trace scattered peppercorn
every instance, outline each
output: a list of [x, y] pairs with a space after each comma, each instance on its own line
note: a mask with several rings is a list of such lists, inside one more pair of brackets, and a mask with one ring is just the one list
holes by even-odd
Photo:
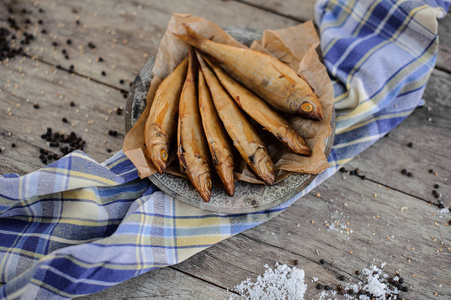
[[440, 187], [439, 184], [435, 184], [434, 187], [434, 188], [438, 189]]
[[324, 287], [325, 288], [323, 289], [328, 291], [332, 289], [327, 285], [325, 285]]
[[119, 81], [120, 84], [124, 84], [124, 80], [122, 79], [120, 80]]
[[116, 111], [117, 116], [118, 115], [122, 115], [122, 108], [118, 107]]
[[401, 173], [404, 175], [407, 174], [407, 170], [406, 169], [402, 169]]
[[414, 147], [413, 146], [413, 144], [414, 143], [410, 142], [406, 145], [410, 148]]
[[412, 177], [414, 175], [410, 172], [409, 171], [406, 175], [409, 177]]
[[70, 58], [69, 55], [65, 55], [65, 59], [69, 59]]
[[34, 103], [33, 106], [35, 109], [39, 109], [39, 107], [40, 107], [38, 103]]
[[298, 265], [299, 262], [296, 258], [293, 263], [295, 264], [293, 265]]
[[44, 10], [40, 8], [38, 11], [40, 12], [38, 13], [44, 13]]
[[48, 159], [44, 158], [40, 161], [42, 161], [42, 163], [47, 164], [47, 160]]
[[104, 71], [102, 71], [101, 74], [102, 76], [106, 76], [106, 72]]
[[117, 135], [117, 131], [115, 130], [109, 130], [108, 133], [110, 136], [116, 137]]
[[69, 38], [66, 42], [67, 45], [71, 45], [72, 43], [72, 42]]
[[443, 203], [441, 203], [437, 206], [441, 209], [444, 209], [445, 207]]
[[337, 278], [341, 281], [347, 280], [345, 279], [347, 278], [343, 275], [341, 275]]
[[404, 292], [408, 292], [409, 290], [407, 286], [403, 286], [405, 287], [402, 287], [402, 291]]
[[441, 196], [441, 194], [439, 193], [437, 193], [435, 194], [434, 195], [435, 198], [440, 198]]
[[356, 275], [360, 275], [361, 273], [361, 271], [360, 270], [356, 270], [355, 273]]
[[429, 169], [429, 173], [434, 173], [433, 169]]
[[43, 34], [47, 34], [47, 33], [46, 29], [42, 29], [41, 32]]
[[324, 288], [324, 285], [320, 284], [318, 284], [317, 283], [316, 288], [320, 290]]
[[320, 261], [320, 264], [325, 264], [325, 260], [324, 259], [320, 259], [319, 263]]
[[75, 105], [75, 104], [72, 100], [70, 103], [71, 108], [72, 107], [76, 106]]
[[63, 54], [66, 54], [67, 52], [64, 48], [62, 51]]
[[398, 280], [399, 284], [403, 284], [404, 283], [404, 279], [403, 278], [399, 278]]
[[67, 123], [68, 121], [66, 117], [63, 117], [62, 120], [63, 123]]
[[111, 153], [112, 151], [112, 149], [108, 148], [106, 149], [107, 153]]
[[55, 47], [59, 46], [58, 45], [58, 43], [56, 42], [52, 42], [52, 45]]
[[103, 62], [104, 61], [102, 57], [99, 57], [98, 60], [99, 62]]
[[16, 146], [15, 142], [14, 144], [13, 142], [11, 145], [12, 148], [15, 148]]
[[436, 190], [432, 190], [432, 194], [435, 195], [437, 194], [437, 191]]
[[41, 24], [42, 26], [43, 22], [42, 20], [38, 20], [38, 24]]

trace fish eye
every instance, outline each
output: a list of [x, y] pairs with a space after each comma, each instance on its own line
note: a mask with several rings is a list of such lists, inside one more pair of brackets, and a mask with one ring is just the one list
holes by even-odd
[[265, 164], [268, 170], [271, 171], [273, 170], [273, 166], [270, 160], [267, 160]]
[[162, 149], [160, 152], [160, 156], [163, 161], [166, 162], [168, 159], [168, 154], [166, 150]]
[[313, 105], [311, 103], [307, 102], [303, 103], [301, 107], [303, 111], [307, 112], [311, 112], [313, 109]]
[[207, 189], [211, 190], [212, 186], [212, 183], [210, 178], [207, 178], [206, 181], [206, 185]]

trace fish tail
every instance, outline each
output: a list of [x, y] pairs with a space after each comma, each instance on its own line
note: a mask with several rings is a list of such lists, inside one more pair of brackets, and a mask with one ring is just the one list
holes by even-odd
[[206, 40], [208, 40], [206, 38], [196, 32], [183, 22], [184, 29], [185, 27], [186, 32], [185, 34], [181, 34], [171, 33], [174, 35], [189, 44], [197, 48]]

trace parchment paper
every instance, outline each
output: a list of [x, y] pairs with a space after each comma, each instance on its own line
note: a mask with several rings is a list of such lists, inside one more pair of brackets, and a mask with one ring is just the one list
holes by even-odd
[[[294, 172], [317, 174], [330, 167], [324, 154], [325, 147], [324, 141], [331, 133], [330, 121], [333, 107], [333, 88], [325, 67], [320, 61], [315, 49], [319, 45], [319, 40], [312, 22], [309, 21], [296, 26], [277, 30], [265, 30], [261, 41], [254, 41], [251, 48], [258, 51], [272, 55], [288, 65], [306, 79], [320, 99], [323, 110], [324, 119], [319, 122], [283, 114], [306, 141], [312, 152], [311, 157], [305, 157], [292, 153], [267, 133], [263, 133], [263, 138], [273, 159], [276, 171], [276, 183]], [[144, 144], [144, 125], [157, 89], [162, 80], [172, 72], [188, 53], [189, 46], [171, 33], [184, 33], [183, 23], [189, 25], [193, 30], [214, 41], [239, 47], [246, 47], [236, 41], [217, 25], [205, 19], [193, 15], [179, 14], [174, 14], [171, 18], [166, 32], [161, 40], [153, 70], [154, 76], [146, 98], [147, 104], [146, 108], [137, 122], [125, 137], [123, 147], [124, 152], [137, 168], [141, 179], [157, 172], [147, 155], [147, 151]], [[263, 183], [250, 170], [248, 166], [238, 159], [235, 170], [236, 179], [252, 183]], [[172, 174], [184, 175], [177, 172], [178, 163], [175, 159], [169, 168]]]

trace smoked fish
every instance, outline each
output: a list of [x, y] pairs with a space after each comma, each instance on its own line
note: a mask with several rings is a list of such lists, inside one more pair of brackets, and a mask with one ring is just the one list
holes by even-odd
[[209, 87], [216, 110], [228, 134], [231, 138], [235, 146], [242, 157], [256, 174], [259, 177], [268, 185], [274, 185], [274, 174], [273, 163], [265, 145], [256, 131], [247, 119], [245, 114], [238, 106], [221, 85], [215, 75], [207, 66], [203, 59], [199, 56], [199, 61], [206, 81]]
[[212, 158], [212, 163], [222, 182], [225, 189], [229, 196], [233, 196], [234, 192], [234, 164], [232, 150], [227, 133], [220, 119], [219, 118], [212, 100], [210, 92], [200, 69], [199, 71], [198, 80], [199, 106], [203, 127]]
[[145, 145], [150, 158], [159, 173], [163, 174], [167, 166], [169, 158], [171, 140], [175, 133], [177, 122], [176, 124], [180, 96], [187, 72], [188, 58], [185, 58], [179, 66], [169, 75], [163, 80], [158, 88], [150, 109], [149, 115], [145, 124]]
[[311, 151], [297, 131], [283, 118], [258, 97], [239, 83], [234, 80], [229, 76], [213, 61], [205, 57], [205, 61], [211, 66], [222, 85], [229, 93], [235, 101], [247, 114], [275, 136], [293, 152], [302, 155], [307, 156], [311, 156]]
[[177, 153], [182, 171], [186, 173], [190, 180], [205, 202], [209, 202], [211, 195], [212, 186], [210, 164], [210, 155], [207, 143], [203, 129], [196, 89], [197, 61], [195, 56], [194, 49], [191, 49], [189, 55], [189, 62], [188, 71], [180, 98], [177, 137]]
[[260, 97], [272, 106], [282, 111], [298, 115], [312, 120], [321, 121], [323, 118], [322, 108], [318, 97], [314, 92], [308, 82], [300, 76], [288, 66], [271, 56], [246, 48], [240, 48], [214, 42], [193, 31], [190, 27], [185, 24], [186, 34], [173, 34], [176, 36], [217, 60], [223, 69], [236, 80], [241, 83]]

